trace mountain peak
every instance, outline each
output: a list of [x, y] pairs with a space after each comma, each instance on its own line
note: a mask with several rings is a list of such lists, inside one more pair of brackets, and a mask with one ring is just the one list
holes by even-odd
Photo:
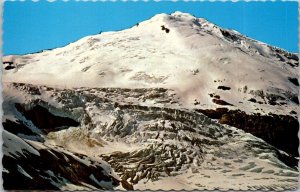
[[176, 18], [180, 18], [188, 20], [192, 20], [197, 19], [195, 16], [188, 13], [180, 12], [181, 11], [177, 11], [173, 13], [170, 15]]
[[188, 13], [185, 13], [178, 11], [175, 12], [170, 14], [161, 13], [154, 16], [148, 20], [145, 21], [141, 23], [142, 25], [145, 24], [144, 27], [148, 26], [147, 30], [153, 31], [153, 29], [157, 31], [157, 27], [163, 26], [167, 28], [176, 33], [180, 36], [180, 38], [184, 36], [190, 36], [193, 34], [199, 34], [199, 32], [202, 32], [211, 34], [217, 37], [222, 37], [222, 33], [221, 32], [222, 28], [214, 24], [203, 18], [198, 18]]
[[[36, 84], [59, 85], [70, 87], [75, 86], [92, 87], [90, 86], [109, 87], [138, 88], [151, 87], [164, 87], [176, 90], [181, 97], [187, 107], [193, 107], [194, 98], [201, 99], [204, 106], [211, 107], [219, 106], [211, 101], [209, 94], [213, 93], [225, 98], [227, 102], [239, 107], [246, 108], [247, 112], [253, 112], [254, 107], [244, 104], [244, 98], [251, 99], [257, 90], [270, 94], [277, 94], [279, 89], [289, 99], [289, 93], [297, 93], [298, 89], [297, 84], [290, 82], [289, 79], [297, 79], [298, 56], [278, 50], [270, 46], [248, 38], [234, 31], [223, 29], [203, 19], [195, 17], [187, 13], [176, 12], [171, 14], [159, 14], [131, 28], [116, 32], [107, 32], [100, 34], [86, 37], [67, 46], [43, 52], [14, 57], [14, 66], [7, 62], [4, 73], [3, 82], [24, 82]], [[278, 107], [278, 114], [286, 113], [286, 110], [294, 110], [297, 100], [293, 102], [287, 102], [288, 108]], [[219, 90], [219, 86], [231, 87], [231, 95]], [[262, 106], [264, 113], [268, 113], [269, 106]], [[246, 86], [248, 91], [242, 91]], [[239, 70], [235, 71], [238, 65]], [[7, 58], [3, 60], [11, 61]], [[258, 100], [263, 98], [254, 98]]]
[[300, 114], [298, 95], [299, 91], [298, 71], [299, 60], [297, 56], [275, 49], [270, 46], [248, 38], [234, 31], [221, 28], [205, 19], [197, 18], [190, 14], [177, 11], [171, 14], [159, 14], [128, 29], [88, 36], [66, 46], [32, 54], [8, 56], [3, 59], [3, 148], [3, 177], [5, 190], [114, 190], [251, 190], [255, 189], [270, 190], [296, 190], [298, 186], [298, 150], [299, 140], [297, 136], [299, 122], [296, 116]]
[[[157, 14], [150, 19], [150, 20], [154, 19], [155, 20], [172, 20], [176, 19], [178, 21], [193, 21], [197, 20], [200, 18], [198, 18], [193, 15], [189, 13], [179, 12], [181, 11], [176, 11], [170, 14], [163, 13]], [[201, 18], [200, 19], [201, 20], [206, 20]]]
[[188, 13], [184, 13], [179, 11], [176, 11], [176, 12], [169, 14], [164, 13], [158, 14], [154, 16], [150, 19], [150, 22], [158, 21], [162, 21], [167, 23], [172, 22], [185, 22], [189, 23], [192, 22], [196, 23], [196, 21], [198, 25], [200, 25], [199, 21], [204, 21], [208, 22], [204, 19], [200, 19]]

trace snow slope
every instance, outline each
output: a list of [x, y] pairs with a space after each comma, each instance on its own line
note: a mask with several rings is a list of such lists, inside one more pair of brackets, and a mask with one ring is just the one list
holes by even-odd
[[[219, 105], [214, 103], [209, 95], [211, 93], [221, 96], [222, 99], [238, 108], [244, 110], [248, 113], [252, 112], [286, 114], [292, 111], [298, 111], [297, 102], [298, 86], [288, 79], [298, 80], [298, 59], [296, 55], [248, 38], [235, 31], [223, 29], [203, 19], [194, 17], [186, 13], [176, 12], [170, 15], [159, 14], [129, 29], [116, 32], [106, 32], [101, 34], [85, 37], [64, 47], [44, 51], [37, 53], [13, 57], [16, 68], [4, 71], [3, 82], [25, 82], [29, 83], [65, 87], [121, 87], [125, 88], [162, 87], [175, 90], [181, 100], [183, 105], [189, 108], [194, 106], [195, 99], [200, 102], [199, 108], [215, 108]], [[284, 104], [269, 105], [268, 97], [277, 96]], [[218, 89], [219, 86], [230, 87], [229, 91]], [[251, 98], [261, 103], [248, 102]], [[168, 34], [161, 26], [169, 29]], [[12, 60], [9, 55], [10, 58], [3, 60]]]

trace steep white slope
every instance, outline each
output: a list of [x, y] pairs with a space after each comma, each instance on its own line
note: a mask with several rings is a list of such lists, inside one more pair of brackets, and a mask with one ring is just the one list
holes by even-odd
[[[64, 87], [117, 87], [129, 88], [150, 87], [163, 87], [175, 90], [181, 100], [183, 105], [189, 108], [194, 106], [195, 99], [200, 102], [199, 108], [215, 108], [219, 106], [213, 102], [209, 94], [213, 93], [220, 96], [224, 100], [238, 108], [243, 109], [247, 112], [273, 113], [286, 114], [293, 110], [298, 111], [297, 105], [291, 97], [295, 98], [299, 88], [288, 79], [297, 79], [298, 61], [294, 55], [245, 37], [235, 31], [225, 30], [203, 19], [199, 19], [185, 13], [176, 12], [170, 15], [160, 14], [129, 29], [116, 32], [106, 32], [101, 34], [85, 37], [64, 47], [21, 56], [14, 56], [14, 64], [16, 68], [4, 71], [3, 82], [23, 82]], [[286, 100], [284, 104], [270, 106], [265, 97], [273, 94], [278, 95]], [[246, 101], [253, 98], [262, 104], [253, 103]], [[221, 86], [227, 86], [230, 90], [217, 89]], [[162, 27], [169, 29], [168, 33]]]

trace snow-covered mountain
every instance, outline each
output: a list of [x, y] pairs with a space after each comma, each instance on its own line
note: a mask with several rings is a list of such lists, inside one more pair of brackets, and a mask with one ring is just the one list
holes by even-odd
[[[5, 130], [4, 139], [7, 152], [4, 157], [4, 188], [13, 189], [10, 181], [16, 174], [20, 180], [19, 188], [38, 189], [41, 184], [52, 189], [85, 189], [89, 188], [112, 189], [119, 184], [118, 189], [294, 189], [298, 187], [298, 126], [299, 102], [298, 97], [299, 85], [298, 78], [299, 60], [297, 55], [246, 37], [236, 31], [224, 29], [203, 19], [184, 13], [176, 12], [170, 15], [159, 14], [128, 29], [116, 32], [108, 32], [83, 38], [64, 47], [32, 54], [7, 56], [3, 58], [4, 111], [3, 124]], [[42, 163], [36, 170], [23, 162], [37, 161], [40, 157]], [[47, 169], [44, 164], [49, 163], [50, 156], [54, 163], [63, 164], [59, 170], [52, 165]], [[18, 155], [21, 147], [27, 150], [26, 155]], [[74, 171], [74, 166], [88, 172]], [[94, 174], [95, 168], [103, 174]]]

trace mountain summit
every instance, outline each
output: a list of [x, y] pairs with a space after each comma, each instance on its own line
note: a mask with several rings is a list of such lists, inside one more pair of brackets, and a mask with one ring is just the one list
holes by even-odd
[[[3, 122], [6, 144], [4, 182], [5, 189], [101, 189], [111, 190], [118, 186], [122, 189], [229, 189], [244, 190], [267, 189], [274, 190], [294, 189], [297, 184], [298, 147], [299, 141], [297, 136], [299, 124], [297, 117], [300, 111], [298, 98], [299, 86], [298, 76], [299, 60], [297, 55], [249, 38], [235, 31], [222, 28], [202, 18], [198, 18], [186, 13], [177, 12], [170, 14], [159, 14], [128, 29], [115, 32], [107, 32], [85, 37], [64, 47], [23, 55], [11, 55], [3, 58], [4, 111]], [[20, 180], [17, 188], [9, 181], [17, 175]], [[48, 170], [47, 166], [52, 160], [63, 165], [58, 168], [51, 165]], [[40, 162], [36, 169], [23, 162]]]
[[[245, 100], [254, 99], [264, 103], [264, 99], [254, 93], [262, 91], [266, 94], [276, 94], [288, 99], [286, 107], [275, 106], [279, 114], [290, 112], [297, 107], [298, 80], [297, 82], [298, 56], [248, 38], [234, 31], [223, 29], [203, 19], [196, 18], [188, 13], [176, 12], [170, 15], [159, 14], [146, 21], [142, 22], [137, 26], [119, 32], [106, 32], [101, 34], [85, 37], [64, 47], [21, 56], [14, 56], [15, 69], [4, 70], [3, 82], [20, 82], [65, 87], [111, 87], [128, 88], [161, 87], [173, 89], [181, 96], [184, 104], [190, 107], [195, 99], [200, 101], [203, 107], [211, 108], [217, 105], [211, 101], [209, 94], [219, 95], [229, 103], [251, 112], [253, 108], [253, 103], [240, 104]], [[258, 108], [264, 108], [265, 113], [269, 112], [270, 107], [262, 105]], [[229, 91], [224, 91], [219, 87], [228, 87]], [[168, 29], [168, 33], [163, 28]]]

